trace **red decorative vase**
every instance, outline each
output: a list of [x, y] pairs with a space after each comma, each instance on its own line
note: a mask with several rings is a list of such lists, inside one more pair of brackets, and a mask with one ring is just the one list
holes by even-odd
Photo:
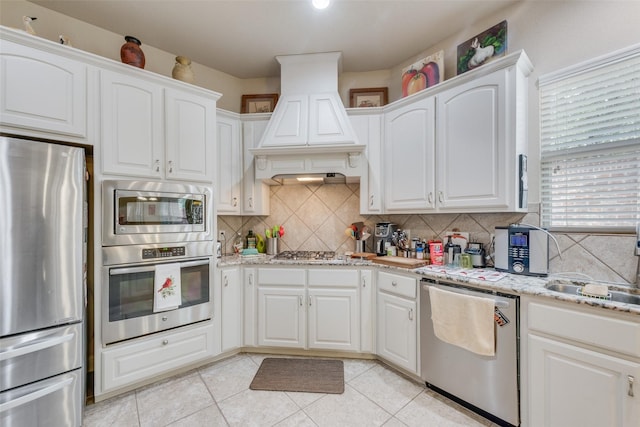
[[140, 47], [141, 43], [138, 39], [132, 36], [125, 36], [126, 43], [122, 45], [120, 52], [121, 60], [123, 63], [138, 67], [144, 69], [145, 63], [145, 57], [143, 52]]

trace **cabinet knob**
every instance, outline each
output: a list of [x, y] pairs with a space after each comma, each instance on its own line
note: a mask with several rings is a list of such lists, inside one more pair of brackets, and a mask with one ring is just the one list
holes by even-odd
[[233, 204], [232, 202], [233, 207], [236, 207], [238, 202], [237, 201], [237, 197], [234, 197], [233, 200]]
[[299, 296], [299, 306], [302, 307], [303, 305], [302, 296]]
[[444, 195], [442, 191], [439, 191], [438, 194], [438, 200], [441, 204], [444, 200]]
[[248, 279], [248, 281], [249, 285], [253, 285], [253, 274], [249, 274]]
[[374, 195], [371, 195], [370, 198], [370, 207], [373, 207], [374, 203]]
[[166, 316], [162, 316], [162, 321], [167, 321], [168, 319], [168, 317]]
[[249, 197], [248, 203], [250, 208], [253, 208], [253, 198], [251, 197]]
[[224, 286], [227, 287], [228, 285], [228, 278], [225, 274], [224, 281]]
[[163, 346], [164, 345], [168, 345], [169, 341], [166, 339], [162, 341]]
[[155, 164], [155, 171], [158, 172], [160, 171], [160, 160], [158, 159], [156, 159]]
[[393, 287], [397, 286], [397, 282], [396, 281], [392, 281], [392, 286], [395, 286]]
[[431, 192], [429, 192], [428, 197], [428, 202], [430, 205], [433, 204], [433, 193]]
[[633, 397], [634, 397], [634, 392], [633, 388], [634, 382], [635, 380], [633, 376], [629, 375], [628, 378], [628, 393], [627, 391], [628, 396]]
[[168, 163], [169, 173], [173, 173], [173, 168], [172, 163], [173, 163], [170, 159]]
[[409, 309], [409, 320], [413, 321], [413, 309], [411, 309], [413, 308]]
[[362, 280], [362, 287], [365, 288], [366, 288], [366, 278], [363, 277]]

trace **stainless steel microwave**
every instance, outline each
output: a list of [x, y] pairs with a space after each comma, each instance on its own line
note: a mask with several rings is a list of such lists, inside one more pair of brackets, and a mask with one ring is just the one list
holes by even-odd
[[135, 181], [105, 180], [102, 185], [103, 207], [103, 223], [102, 246], [113, 246], [137, 244], [183, 242], [209, 240], [213, 240], [213, 200], [211, 187], [186, 184], [151, 181]]

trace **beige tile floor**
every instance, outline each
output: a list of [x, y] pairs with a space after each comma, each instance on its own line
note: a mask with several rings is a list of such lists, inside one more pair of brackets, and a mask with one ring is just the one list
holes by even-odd
[[213, 363], [192, 371], [86, 407], [84, 427], [170, 426], [174, 427], [221, 426], [382, 426], [390, 427], [403, 426], [495, 426], [491, 422], [428, 389], [422, 384], [410, 380], [378, 361], [344, 359], [345, 379], [345, 392], [341, 394], [259, 391], [250, 390], [249, 386], [263, 359], [272, 355], [242, 353], [224, 360]]

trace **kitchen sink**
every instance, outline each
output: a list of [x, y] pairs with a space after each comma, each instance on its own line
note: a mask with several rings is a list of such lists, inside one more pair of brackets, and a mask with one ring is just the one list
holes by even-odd
[[617, 288], [615, 290], [609, 287], [609, 294], [605, 297], [599, 297], [584, 295], [582, 293], [583, 286], [587, 283], [577, 282], [579, 283], [563, 281], [550, 281], [545, 286], [546, 289], [556, 292], [567, 294], [578, 295], [583, 296], [588, 298], [608, 300], [630, 304], [640, 305], [640, 295]]

